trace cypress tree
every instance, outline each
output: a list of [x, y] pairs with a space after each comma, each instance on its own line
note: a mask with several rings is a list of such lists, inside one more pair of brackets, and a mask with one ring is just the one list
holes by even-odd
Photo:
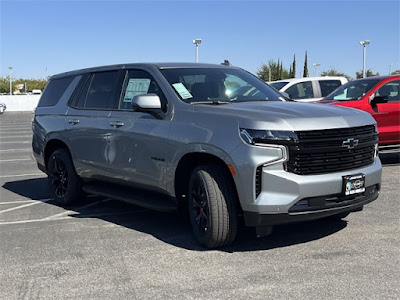
[[303, 77], [307, 77], [309, 76], [307, 64], [307, 52], [306, 50], [305, 57], [305, 61], [304, 66]]
[[295, 78], [296, 76], [296, 66], [295, 53], [294, 55], [292, 69], [292, 71], [291, 78]]

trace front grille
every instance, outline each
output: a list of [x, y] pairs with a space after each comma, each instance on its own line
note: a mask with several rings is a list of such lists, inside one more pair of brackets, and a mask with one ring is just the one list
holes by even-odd
[[[300, 175], [321, 174], [349, 170], [359, 168], [373, 163], [375, 155], [375, 144], [378, 143], [378, 134], [376, 133], [374, 124], [369, 126], [311, 131], [297, 131], [298, 140], [289, 144], [289, 159], [286, 166], [287, 171]], [[350, 149], [343, 147], [343, 142], [349, 139], [358, 140], [358, 144]]]

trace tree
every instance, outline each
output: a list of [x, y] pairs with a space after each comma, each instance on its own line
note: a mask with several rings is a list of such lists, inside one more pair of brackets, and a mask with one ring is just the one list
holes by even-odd
[[[43, 91], [44, 88], [47, 83], [47, 80], [43, 79], [26, 79], [18, 78], [20, 79], [13, 78], [12, 83], [13, 89], [14, 89], [16, 85], [21, 84], [25, 85], [26, 82], [26, 87], [27, 91], [31, 91], [34, 89], [39, 89]], [[10, 85], [9, 75], [5, 77], [0, 77], [0, 93], [9, 93]]]
[[307, 77], [309, 76], [307, 62], [307, 52], [306, 50], [305, 57], [304, 68], [303, 73], [303, 77]]
[[268, 64], [262, 64], [258, 70], [257, 72], [257, 76], [264, 81], [275, 81], [281, 79], [285, 79], [290, 78], [289, 73], [289, 71], [284, 67], [283, 66], [279, 59], [277, 60], [279, 61], [270, 60], [269, 59]]
[[396, 70], [391, 73], [391, 75], [399, 75], [400, 73], [400, 69], [398, 70]]
[[[366, 72], [366, 77], [378, 76], [380, 75], [379, 72], [374, 74], [371, 70], [372, 69], [368, 69]], [[357, 79], [362, 78], [363, 78], [363, 74], [362, 69], [360, 72], [356, 72], [356, 77]]]
[[349, 81], [353, 79], [349, 76], [334, 69], [330, 69], [325, 71], [324, 71], [319, 75], [324, 76], [340, 76], [344, 77]]
[[9, 85], [10, 87], [9, 80], [9, 76], [5, 76], [7, 77], [1, 77], [0, 80], [0, 93], [9, 93]]
[[295, 53], [294, 56], [292, 66], [292, 72], [290, 77], [293, 78], [297, 77], [296, 76], [296, 66]]

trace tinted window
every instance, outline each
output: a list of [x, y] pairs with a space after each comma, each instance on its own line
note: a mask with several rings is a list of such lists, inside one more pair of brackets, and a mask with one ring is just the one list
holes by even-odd
[[92, 80], [86, 99], [84, 108], [107, 109], [117, 108], [117, 105], [115, 105], [115, 94], [117, 90], [118, 75], [118, 71], [112, 71], [114, 72], [95, 73]]
[[164, 94], [158, 84], [155, 80], [152, 75], [145, 71], [141, 70], [129, 70], [126, 78], [123, 90], [121, 97], [119, 108], [122, 109], [132, 109], [132, 101], [135, 96], [146, 94], [155, 94], [159, 96], [161, 101], [161, 105], [162, 111], [167, 112], [167, 100]]
[[339, 80], [320, 80], [319, 82], [321, 90], [321, 94], [323, 98], [324, 97], [329, 94], [341, 85], [341, 81]]
[[290, 98], [293, 99], [301, 99], [314, 98], [314, 95], [311, 81], [306, 81], [308, 82], [304, 82], [298, 83], [288, 88], [285, 92], [288, 93]]
[[81, 108], [90, 109], [116, 109], [118, 106], [118, 101], [120, 93], [121, 88], [119, 84], [120, 75], [119, 71], [112, 71], [108, 72], [101, 72], [92, 74], [87, 80], [79, 96], [76, 106]]
[[57, 79], [51, 80], [48, 84], [42, 96], [38, 105], [39, 107], [52, 106], [56, 105], [59, 100], [62, 96], [72, 81], [74, 77], [66, 77], [68, 78]]
[[377, 96], [387, 97], [388, 98], [388, 102], [393, 102], [400, 101], [400, 97], [399, 93], [400, 87], [400, 80], [396, 80], [396, 81], [389, 82], [384, 85], [378, 89], [378, 90], [376, 93]]
[[287, 82], [272, 82], [268, 84], [270, 85], [279, 91], [280, 90], [289, 83]]
[[83, 108], [85, 104], [85, 102], [90, 84], [91, 84], [92, 80], [93, 77], [91, 75], [86, 77], [82, 80], [84, 80], [84, 84], [79, 94], [78, 100], [75, 106], [81, 108]]

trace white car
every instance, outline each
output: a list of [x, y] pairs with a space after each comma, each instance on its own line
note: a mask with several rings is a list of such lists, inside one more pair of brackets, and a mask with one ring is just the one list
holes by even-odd
[[349, 81], [344, 77], [336, 76], [326, 76], [324, 77], [314, 77], [294, 78], [281, 80], [267, 83], [276, 89], [281, 92], [285, 92], [292, 99], [298, 101], [311, 102], [320, 100], [329, 94], [337, 88], [342, 85]]
[[4, 114], [3, 113], [6, 109], [7, 108], [5, 103], [1, 103], [0, 101], [0, 114]]

